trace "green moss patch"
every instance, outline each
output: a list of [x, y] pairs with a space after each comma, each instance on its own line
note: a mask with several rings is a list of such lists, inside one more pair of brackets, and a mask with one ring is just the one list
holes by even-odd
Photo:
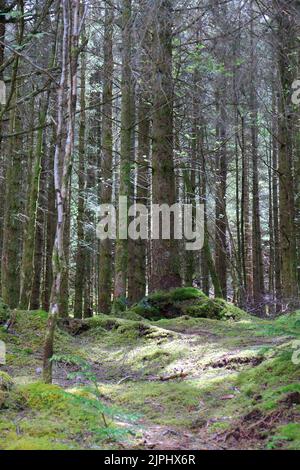
[[[82, 394], [70, 393], [57, 386], [37, 382], [27, 385], [17, 387], [9, 398], [5, 415], [0, 414], [0, 449], [23, 450], [35, 449], [48, 450], [79, 449], [77, 448], [109, 447], [111, 442], [118, 448], [118, 442], [126, 437], [129, 428], [119, 426], [114, 417], [123, 416], [124, 424], [127, 417], [118, 410], [108, 406], [98, 400], [91, 394]], [[22, 419], [18, 420], [20, 410], [22, 414]], [[11, 424], [18, 422], [17, 428]]]

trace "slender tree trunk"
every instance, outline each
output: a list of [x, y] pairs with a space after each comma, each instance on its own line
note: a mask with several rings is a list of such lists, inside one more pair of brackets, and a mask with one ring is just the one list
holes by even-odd
[[[113, 4], [107, 4], [105, 11], [104, 58], [104, 70], [103, 97], [102, 143], [101, 180], [101, 191], [100, 198], [101, 204], [112, 204], [112, 188], [113, 180], [112, 176], [113, 152], [112, 117], [113, 79], [113, 22], [114, 18], [113, 9]], [[112, 240], [108, 238], [100, 242], [99, 273], [99, 306], [100, 312], [109, 313], [111, 309], [112, 279]]]
[[85, 97], [86, 89], [86, 60], [85, 53], [82, 53], [81, 64], [81, 74], [80, 113], [79, 135], [78, 154], [79, 161], [78, 172], [78, 191], [77, 214], [77, 241], [76, 262], [75, 285], [74, 318], [82, 318], [83, 314], [83, 296], [85, 280], [85, 256], [86, 250], [84, 244], [85, 235], [84, 230], [85, 200], [84, 189], [85, 191], [85, 158], [86, 154], [85, 150], [86, 126], [86, 115], [85, 111], [86, 103]]
[[241, 141], [242, 163], [242, 195], [241, 199], [242, 209], [242, 226], [241, 231], [242, 237], [243, 267], [245, 291], [246, 291], [246, 304], [253, 304], [253, 278], [252, 255], [252, 238], [250, 218], [250, 205], [249, 182], [249, 156], [245, 146], [245, 127], [244, 116], [241, 117], [241, 134], [242, 136]]
[[47, 158], [45, 154], [46, 146], [46, 137], [44, 134], [43, 139], [43, 157], [41, 163], [41, 170], [39, 194], [37, 211], [35, 240], [34, 259], [34, 270], [30, 301], [30, 310], [36, 310], [40, 308], [41, 302], [41, 289], [43, 278], [43, 268], [46, 254], [44, 251], [46, 216], [47, 205], [46, 202], [46, 182], [47, 184], [46, 172]]
[[[142, 204], [148, 207], [149, 195], [149, 173], [148, 169], [150, 154], [150, 121], [149, 117], [150, 113], [150, 108], [148, 96], [143, 89], [140, 93], [138, 109], [138, 156], [137, 179], [137, 187], [136, 204]], [[140, 238], [134, 242], [134, 257], [133, 261], [134, 273], [134, 287], [130, 300], [132, 303], [138, 301], [144, 297], [146, 292], [146, 283], [147, 241]]]
[[55, 129], [53, 126], [53, 135], [47, 163], [47, 172], [48, 176], [47, 181], [47, 194], [46, 227], [45, 231], [46, 235], [45, 250], [45, 273], [42, 298], [42, 307], [44, 311], [48, 312], [50, 307], [50, 302], [51, 290], [53, 279], [52, 253], [54, 244], [56, 223], [55, 202], [54, 173], [53, 175], [55, 146], [56, 136]]
[[217, 176], [216, 187], [216, 221], [215, 225], [216, 235], [216, 246], [215, 261], [216, 271], [221, 287], [222, 295], [226, 300], [227, 294], [227, 251], [226, 228], [226, 192], [227, 170], [226, 130], [226, 115], [225, 106], [223, 102], [225, 94], [225, 84], [222, 82], [222, 87], [218, 90], [216, 99], [217, 105], [217, 120], [218, 120], [216, 133], [218, 149], [217, 152], [217, 159], [216, 172]]
[[[57, 141], [54, 159], [54, 176], [56, 196], [57, 220], [56, 233], [53, 254], [53, 282], [51, 296], [50, 310], [44, 347], [43, 370], [43, 378], [46, 383], [52, 383], [52, 365], [51, 358], [53, 354], [54, 344], [54, 336], [55, 328], [58, 316], [65, 312], [60, 312], [61, 302], [61, 292], [63, 276], [66, 270], [66, 262], [64, 248], [64, 230], [66, 222], [66, 214], [69, 208], [65, 206], [68, 202], [70, 177], [72, 165], [72, 156], [74, 144], [74, 137], [75, 115], [77, 96], [77, 71], [78, 47], [81, 23], [80, 20], [80, 0], [74, 0], [70, 6], [68, 0], [62, 0], [63, 16], [62, 67], [60, 85], [58, 91]], [[64, 121], [64, 97], [65, 93], [67, 98], [68, 117], [67, 126], [67, 136], [65, 145], [62, 149], [62, 137]]]
[[252, 245], [253, 249], [252, 253], [253, 259], [253, 299], [255, 307], [259, 307], [263, 299], [264, 293], [264, 269], [262, 249], [262, 241], [260, 217], [260, 198], [259, 181], [258, 158], [258, 131], [257, 127], [258, 113], [258, 105], [256, 95], [256, 88], [255, 84], [256, 68], [254, 54], [253, 33], [253, 22], [251, 22], [251, 84], [250, 97], [251, 125], [250, 123], [251, 131], [252, 171]]

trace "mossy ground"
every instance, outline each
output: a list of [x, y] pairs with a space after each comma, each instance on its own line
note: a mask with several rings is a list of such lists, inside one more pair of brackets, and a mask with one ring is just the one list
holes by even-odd
[[[261, 320], [244, 314], [237, 320], [218, 320], [186, 316], [150, 321], [143, 318], [129, 319], [101, 315], [88, 320], [88, 330], [73, 338], [61, 329], [56, 332], [56, 353], [79, 357], [89, 362], [92, 373], [97, 379], [101, 399], [100, 404], [90, 392], [90, 381], [80, 374], [80, 369], [65, 360], [58, 360], [54, 370], [54, 386], [46, 386], [40, 383], [37, 371], [41, 366], [41, 355], [46, 316], [44, 312], [19, 312], [11, 334], [0, 330], [0, 338], [7, 343], [8, 362], [1, 370], [9, 373], [15, 384], [0, 411], [0, 448], [5, 449], [124, 448], [168, 447], [182, 449], [216, 446], [220, 448], [300, 448], [300, 406], [298, 402], [300, 366], [296, 364], [297, 354], [294, 343], [300, 336], [300, 312], [273, 320]], [[110, 424], [109, 429], [104, 427], [101, 415], [104, 409]]]

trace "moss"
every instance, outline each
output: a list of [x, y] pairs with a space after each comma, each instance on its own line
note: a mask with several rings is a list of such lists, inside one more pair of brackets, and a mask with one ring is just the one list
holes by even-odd
[[250, 316], [246, 314], [247, 313], [237, 307], [231, 303], [227, 302], [222, 299], [217, 299], [214, 301], [218, 304], [219, 308], [219, 318], [226, 320], [227, 319], [241, 320], [242, 319], [250, 318]]
[[186, 287], [182, 288], [178, 288], [170, 291], [170, 296], [173, 301], [182, 301], [194, 299], [207, 299], [207, 296], [201, 291], [197, 289], [190, 287]]
[[291, 359], [292, 351], [287, 349], [278, 354], [275, 358], [271, 358], [266, 360], [259, 366], [243, 372], [239, 375], [238, 384], [242, 385], [245, 384], [249, 385], [252, 384], [258, 387], [263, 384], [266, 386], [278, 385], [283, 384], [281, 385], [287, 384], [287, 379], [290, 383], [293, 380], [297, 381], [299, 376], [299, 365], [294, 365]]
[[156, 302], [158, 303], [168, 301], [184, 301], [194, 299], [198, 299], [200, 298], [207, 299], [206, 295], [201, 291], [195, 288], [189, 287], [184, 287], [182, 288], [178, 288], [168, 291], [158, 291], [148, 296], [147, 299], [151, 302]]
[[290, 441], [297, 441], [297, 448], [300, 449], [300, 423], [289, 423], [289, 424], [281, 426], [278, 430], [279, 432], [279, 436], [284, 438]]
[[104, 330], [109, 331], [113, 329], [117, 329], [120, 325], [121, 324], [119, 320], [115, 319], [110, 316], [104, 314], [100, 314], [86, 320], [85, 321], [90, 328], [96, 328], [100, 327]]
[[8, 320], [10, 313], [9, 307], [5, 304], [1, 298], [0, 299], [0, 325], [3, 324]]
[[211, 299], [198, 289], [189, 287], [174, 289], [170, 291], [158, 292], [153, 293], [131, 308], [130, 311], [138, 315], [151, 320], [158, 320], [162, 318], [174, 318], [185, 315], [196, 317], [218, 319], [216, 320], [225, 319], [223, 320], [232, 319], [237, 320], [242, 318], [246, 318], [247, 314], [233, 305], [221, 299]]
[[87, 336], [90, 338], [96, 338], [100, 336], [104, 338], [104, 336], [106, 345], [112, 347], [112, 346], [119, 347], [128, 344], [134, 346], [137, 342], [150, 341], [156, 338], [162, 339], [173, 335], [169, 332], [158, 328], [152, 325], [145, 320], [143, 321], [136, 321], [104, 315], [99, 315], [87, 320], [87, 321], [91, 329], [83, 335]]
[[194, 416], [193, 412], [197, 410], [201, 394], [198, 388], [191, 382], [172, 382], [168, 383], [158, 382], [147, 382], [149, 381], [130, 384], [124, 384], [117, 386], [106, 385], [102, 384], [100, 389], [105, 395], [109, 395], [122, 406], [126, 406], [143, 415], [157, 424], [182, 425], [190, 424]]
[[[13, 325], [13, 334], [7, 333], [4, 329], [0, 330], [0, 339], [6, 343], [6, 362], [8, 367], [14, 367], [15, 371], [17, 367], [22, 374], [27, 376], [29, 372], [40, 366], [37, 356], [41, 355], [43, 347], [45, 330], [48, 316], [46, 312], [41, 310], [37, 311], [18, 311]], [[72, 348], [72, 343], [76, 341], [68, 334], [57, 327], [55, 334], [55, 345], [58, 352], [62, 350], [67, 354]]]
[[[7, 437], [7, 447], [4, 443], [4, 449], [7, 450], [67, 450], [74, 449], [74, 445], [69, 445], [61, 443], [54, 439], [50, 439], [43, 437], [21, 437], [14, 433], [10, 433]], [[75, 448], [79, 448], [76, 445]]]
[[227, 430], [229, 428], [230, 424], [227, 422], [222, 421], [218, 421], [210, 425], [208, 429], [209, 432], [212, 433], [223, 431]]
[[12, 388], [13, 384], [13, 380], [6, 372], [0, 371], [0, 390], [4, 391], [8, 391]]
[[221, 320], [232, 319], [237, 320], [242, 318], [246, 316], [246, 313], [242, 311], [238, 308], [222, 299], [207, 299], [202, 302], [195, 305], [189, 306], [186, 309], [186, 314], [193, 317], [198, 317], [216, 319]]
[[135, 308], [135, 309], [123, 311], [121, 315], [119, 314], [116, 315], [116, 317], [120, 317], [119, 316], [124, 319], [135, 321], [139, 321], [143, 320], [143, 317], [138, 313], [136, 312], [141, 311], [142, 314], [142, 309], [141, 309], [138, 307]]
[[[299, 313], [280, 317], [276, 320], [261, 320], [239, 311], [233, 321], [228, 320], [230, 310], [236, 308], [223, 300], [209, 299], [203, 294], [193, 299], [194, 294], [179, 290], [176, 300], [171, 299], [171, 293], [154, 294], [155, 301], [163, 299], [162, 303], [152, 304], [147, 299], [126, 311], [115, 316], [101, 315], [86, 320], [87, 330], [75, 339], [58, 328], [56, 334], [56, 353], [82, 355], [89, 360], [100, 383], [99, 388], [109, 402], [143, 416], [145, 421], [163, 425], [193, 427], [193, 423], [197, 423], [211, 433], [224, 431], [255, 407], [267, 414], [269, 410], [287, 408], [286, 401], [290, 393], [299, 392], [299, 366], [292, 363], [292, 340], [299, 332]], [[111, 425], [108, 432], [102, 425], [99, 404], [89, 389], [84, 388], [65, 391], [57, 386], [48, 386], [37, 382], [13, 387], [5, 401], [5, 412], [0, 413], [0, 449], [34, 445], [33, 448], [59, 448], [64, 445], [70, 448], [117, 447], [116, 441], [111, 445], [111, 435], [115, 436], [120, 427], [113, 424], [113, 416], [123, 416], [119, 412], [107, 410]], [[18, 312], [13, 335], [0, 330], [0, 338], [6, 342], [8, 351], [8, 368], [16, 384], [24, 383], [21, 379], [26, 374], [31, 380], [36, 380], [35, 369], [41, 365], [40, 356], [48, 314], [41, 312]], [[265, 360], [255, 367], [245, 361], [236, 368], [231, 366], [230, 360], [256, 357], [261, 354]], [[279, 445], [294, 448], [298, 445], [297, 439], [289, 440], [279, 427], [273, 431], [280, 437]], [[208, 306], [219, 315], [218, 319], [198, 317], [198, 307], [208, 314]], [[160, 313], [153, 321], [140, 318], [144, 310]], [[184, 379], [176, 378], [162, 382], [161, 378], [182, 372], [187, 374]], [[182, 314], [173, 318], [160, 318], [170, 306], [175, 308], [171, 313]], [[194, 316], [186, 315], [187, 309], [196, 307]], [[221, 365], [224, 358], [229, 359], [229, 364]], [[299, 405], [293, 406], [293, 410], [298, 413]], [[18, 421], [20, 414], [23, 419]]]
[[0, 371], [0, 409], [4, 407], [6, 407], [7, 401], [9, 397], [9, 394], [14, 384], [14, 383], [11, 377], [6, 373], [2, 371]]
[[[0, 417], [0, 449], [31, 449], [40, 450], [79, 448], [78, 441], [81, 448], [88, 448], [115, 438], [117, 434], [124, 435], [127, 429], [116, 426], [113, 421], [113, 416], [117, 414], [122, 417], [122, 412], [102, 404], [93, 394], [75, 394], [65, 391], [56, 385], [47, 385], [39, 382], [16, 387], [9, 400], [9, 406], [5, 415]], [[10, 425], [17, 420], [21, 409], [23, 418], [18, 425], [18, 431]], [[105, 413], [108, 427], [105, 426], [102, 417]]]
[[68, 397], [66, 393], [60, 387], [53, 385], [49, 385], [42, 383], [37, 382], [35, 383], [26, 385], [21, 387], [20, 391], [26, 403], [31, 409], [42, 410], [47, 410], [51, 408], [53, 411], [57, 411], [64, 410], [68, 407], [69, 403]]

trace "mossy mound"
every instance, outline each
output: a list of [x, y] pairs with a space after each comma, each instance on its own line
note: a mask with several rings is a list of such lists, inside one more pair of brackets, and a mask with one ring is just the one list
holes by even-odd
[[186, 288], [179, 288], [166, 292], [156, 292], [143, 299], [137, 304], [125, 312], [120, 312], [120, 316], [133, 319], [137, 319], [142, 317], [151, 320], [158, 320], [162, 318], [174, 318], [186, 315], [191, 317], [202, 318], [207, 318], [219, 320], [224, 320], [228, 319], [239, 320], [248, 315], [238, 308], [222, 299], [212, 299], [208, 297], [201, 291], [195, 288], [188, 287]]
[[114, 317], [102, 314], [100, 314], [84, 321], [84, 324], [88, 326], [89, 330], [87, 333], [88, 336], [93, 337], [106, 336], [106, 343], [110, 345], [114, 344], [118, 345], [127, 343], [132, 344], [140, 340], [142, 341], [147, 340], [159, 339], [161, 340], [168, 337], [172, 337], [172, 333], [164, 329], [155, 327], [149, 323], [143, 318], [141, 317], [143, 321], [128, 320], [128, 319]]
[[8, 320], [10, 311], [9, 312], [9, 307], [5, 304], [1, 298], [0, 299], [0, 325], [3, 324]]

